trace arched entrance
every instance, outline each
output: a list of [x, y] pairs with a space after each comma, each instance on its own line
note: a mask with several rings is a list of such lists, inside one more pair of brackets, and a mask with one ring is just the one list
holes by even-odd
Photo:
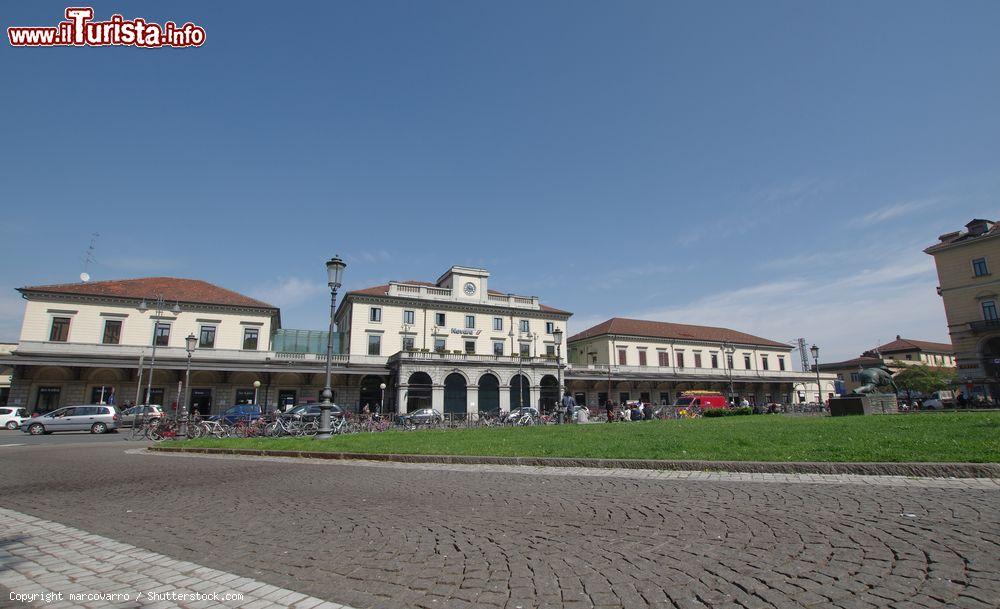
[[456, 372], [451, 374], [446, 377], [444, 385], [444, 412], [447, 414], [466, 414], [467, 405], [467, 384], [464, 376]]
[[556, 403], [559, 399], [559, 388], [557, 379], [551, 375], [545, 375], [540, 382], [540, 395], [542, 410], [544, 412], [551, 412], [554, 408]]
[[430, 408], [432, 397], [432, 381], [429, 375], [423, 372], [412, 373], [407, 381], [408, 387], [406, 394], [407, 413], [424, 408]]
[[530, 384], [527, 378], [523, 375], [517, 374], [510, 380], [510, 409], [513, 410], [523, 406], [526, 407], [532, 406], [530, 396]]
[[489, 412], [494, 413], [499, 412], [500, 406], [499, 379], [494, 375], [490, 373], [485, 373], [479, 380], [478, 386], [479, 412], [484, 413]]
[[359, 411], [367, 404], [371, 412], [379, 411], [381, 404], [381, 390], [380, 385], [383, 381], [382, 378], [374, 375], [367, 375], [362, 378], [360, 388], [360, 394], [358, 407]]

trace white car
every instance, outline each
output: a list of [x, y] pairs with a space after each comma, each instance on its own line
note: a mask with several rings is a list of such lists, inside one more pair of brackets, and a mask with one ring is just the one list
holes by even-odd
[[0, 407], [0, 426], [10, 430], [17, 430], [20, 426], [21, 422], [30, 418], [26, 408]]

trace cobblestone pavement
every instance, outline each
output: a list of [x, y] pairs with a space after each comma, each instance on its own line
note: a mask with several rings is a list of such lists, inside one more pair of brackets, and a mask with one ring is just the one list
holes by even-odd
[[159, 608], [245, 607], [253, 609], [352, 609], [348, 607], [185, 561], [181, 561], [60, 524], [0, 508], [0, 518], [11, 530], [0, 536], [0, 583], [8, 604], [55, 609], [78, 607]]
[[[538, 607], [892, 607], [997, 607], [1000, 594], [1000, 494], [994, 485], [918, 480], [886, 485], [852, 481], [631, 476], [602, 473], [535, 471], [532, 476], [507, 468], [461, 469], [454, 466], [369, 466], [344, 462], [307, 463], [283, 460], [157, 456], [125, 453], [123, 446], [6, 449], [0, 495], [2, 506], [241, 576], [354, 607], [503, 607], [527, 609]], [[143, 514], [142, 528], [124, 521]]]

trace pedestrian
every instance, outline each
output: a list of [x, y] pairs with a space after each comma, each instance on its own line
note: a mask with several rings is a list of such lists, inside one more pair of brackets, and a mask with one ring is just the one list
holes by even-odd
[[561, 401], [557, 404], [557, 424], [561, 424], [564, 422], [564, 418], [567, 412], [572, 413], [576, 406], [575, 400], [567, 390], [563, 396]]
[[652, 420], [653, 411], [651, 403], [644, 403], [643, 408], [643, 420]]
[[610, 423], [614, 422], [615, 412], [615, 407], [613, 402], [608, 398], [605, 403], [607, 422]]
[[741, 401], [740, 404], [741, 407], [749, 407], [750, 405], [749, 401], [744, 397]]
[[367, 421], [371, 420], [371, 411], [369, 406], [370, 405], [366, 403], [363, 408], [362, 412], [363, 418], [366, 422]]

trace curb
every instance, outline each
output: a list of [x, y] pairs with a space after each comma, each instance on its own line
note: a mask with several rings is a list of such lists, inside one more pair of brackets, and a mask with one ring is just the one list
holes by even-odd
[[532, 457], [466, 456], [436, 455], [347, 453], [343, 452], [179, 447], [162, 446], [150, 446], [148, 450], [159, 452], [305, 458], [337, 460], [360, 460], [413, 463], [476, 464], [593, 468], [648, 469], [655, 470], [798, 474], [834, 474], [946, 478], [1000, 478], [1000, 463], [896, 463], [874, 462], [857, 463], [841, 462], [770, 462], [706, 461]]

